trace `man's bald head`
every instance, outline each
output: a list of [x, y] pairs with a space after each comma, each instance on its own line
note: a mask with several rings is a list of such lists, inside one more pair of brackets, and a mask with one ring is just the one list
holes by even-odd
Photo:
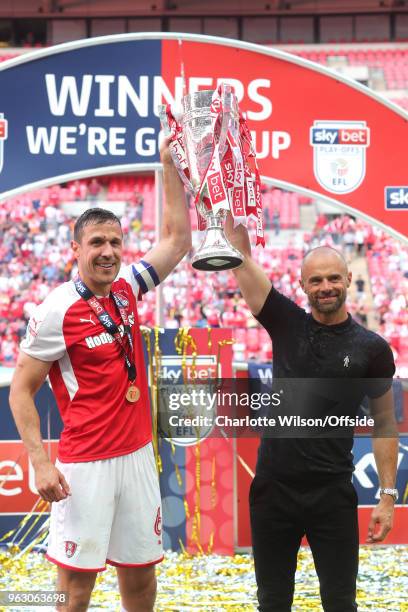
[[347, 277], [348, 271], [347, 263], [343, 255], [335, 249], [329, 246], [319, 246], [307, 252], [303, 259], [301, 269], [301, 278], [304, 279], [311, 267], [314, 268], [319, 265], [323, 260], [325, 263], [332, 262], [341, 266], [343, 272]]

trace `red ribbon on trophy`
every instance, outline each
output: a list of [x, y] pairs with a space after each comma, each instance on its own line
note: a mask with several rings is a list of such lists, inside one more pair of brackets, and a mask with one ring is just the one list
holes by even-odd
[[[162, 106], [159, 112], [166, 134], [170, 136], [170, 151], [177, 169], [188, 191], [194, 195], [199, 229], [207, 229], [207, 235], [211, 229], [213, 236], [210, 245], [208, 235], [200, 249], [201, 258], [194, 255], [193, 266], [199, 269], [225, 269], [235, 267], [241, 263], [242, 257], [228, 242], [223, 234], [223, 223], [228, 210], [232, 215], [235, 225], [242, 224], [248, 227], [248, 221], [253, 220], [256, 224], [257, 244], [265, 245], [262, 215], [262, 204], [260, 180], [255, 151], [245, 117], [239, 110], [237, 99], [231, 86], [227, 84], [221, 84], [216, 91], [201, 91], [183, 96], [183, 114], [180, 122], [172, 113], [170, 105]], [[211, 243], [213, 247], [213, 255], [211, 255]]]

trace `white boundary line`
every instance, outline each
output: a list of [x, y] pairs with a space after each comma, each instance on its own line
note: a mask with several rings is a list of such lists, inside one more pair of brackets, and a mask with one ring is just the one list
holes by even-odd
[[[398, 232], [379, 220], [363, 212], [333, 198], [295, 184], [261, 175], [261, 179], [265, 184], [274, 186], [289, 191], [296, 192], [303, 195], [326, 202], [327, 203], [335, 206], [353, 216], [358, 217], [380, 228], [386, 232], [404, 243], [408, 244], [408, 237]], [[294, 228], [292, 231], [296, 231]]]
[[0, 194], [0, 202], [7, 200], [20, 194], [27, 193], [52, 185], [67, 182], [73, 180], [96, 176], [110, 175], [134, 172], [152, 172], [161, 169], [162, 165], [158, 161], [150, 164], [146, 163], [140, 164], [127, 164], [102, 167], [82, 170], [52, 177], [31, 183], [25, 185]]

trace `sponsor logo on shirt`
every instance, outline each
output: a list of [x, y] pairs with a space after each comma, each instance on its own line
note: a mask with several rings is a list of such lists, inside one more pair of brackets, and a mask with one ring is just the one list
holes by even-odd
[[[97, 348], [97, 347], [115, 342], [114, 337], [110, 333], [105, 331], [99, 334], [92, 336], [88, 336], [84, 339], [89, 349], [93, 349]], [[128, 319], [130, 327], [134, 326], [135, 318], [133, 312], [128, 315]], [[125, 332], [123, 324], [120, 324], [118, 327], [121, 337], [123, 337]]]
[[94, 325], [96, 325], [96, 322], [92, 319], [92, 315], [90, 315], [89, 319], [79, 318], [80, 322], [88, 322]]

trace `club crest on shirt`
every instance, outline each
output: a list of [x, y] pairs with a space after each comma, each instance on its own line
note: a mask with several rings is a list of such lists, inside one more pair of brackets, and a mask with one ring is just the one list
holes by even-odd
[[127, 308], [129, 306], [129, 302], [128, 297], [124, 291], [115, 291], [115, 296], [120, 300], [121, 304], [124, 308]]
[[154, 531], [157, 536], [160, 536], [162, 532], [162, 522], [160, 505], [158, 508], [156, 517], [154, 525]]
[[72, 558], [77, 550], [77, 546], [78, 547], [76, 543], [72, 541], [65, 541], [65, 553], [68, 558]]

